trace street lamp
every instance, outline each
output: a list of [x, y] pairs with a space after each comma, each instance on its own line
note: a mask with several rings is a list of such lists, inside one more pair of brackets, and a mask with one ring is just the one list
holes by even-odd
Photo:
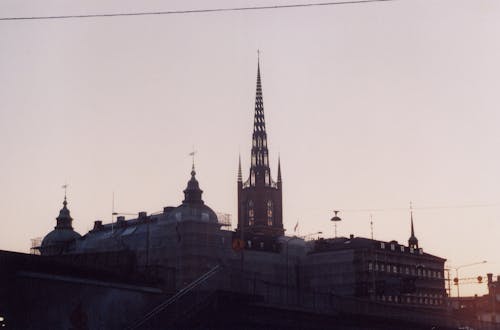
[[341, 218], [336, 215], [340, 212], [336, 210], [334, 210], [335, 215], [331, 218], [332, 219], [330, 220], [334, 222], [335, 232], [335, 238], [337, 238], [337, 222], [341, 221]]
[[471, 263], [452, 268], [453, 269], [455, 269], [456, 275], [454, 281], [457, 287], [457, 293], [458, 307], [460, 310], [461, 306], [460, 301], [459, 280], [459, 272], [458, 274], [459, 269], [471, 266], [487, 263], [486, 259], [485, 261], [484, 259], [483, 261]]

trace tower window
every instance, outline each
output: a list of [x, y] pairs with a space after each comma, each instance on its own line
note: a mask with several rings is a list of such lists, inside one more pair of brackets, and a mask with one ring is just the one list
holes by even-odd
[[269, 200], [267, 203], [267, 220], [268, 226], [272, 226], [273, 224], [273, 205], [272, 201]]
[[253, 201], [250, 200], [248, 204], [248, 220], [249, 226], [253, 226], [255, 221], [254, 212], [254, 206]]

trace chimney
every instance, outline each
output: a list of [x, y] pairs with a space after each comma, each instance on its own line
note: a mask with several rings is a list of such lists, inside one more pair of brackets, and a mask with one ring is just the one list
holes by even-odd
[[118, 216], [117, 219], [117, 225], [120, 226], [124, 225], [125, 223], [125, 217], [123, 216]]
[[102, 221], [100, 220], [96, 220], [94, 223], [93, 231], [94, 230], [96, 231], [102, 229], [103, 225], [102, 226]]
[[353, 239], [354, 237], [354, 235], [352, 234], [350, 234], [350, 239]]
[[138, 219], [145, 219], [147, 217], [147, 213], [148, 212], [142, 211], [138, 213]]
[[494, 291], [493, 290], [493, 274], [491, 273], [487, 273], [487, 278], [488, 294], [491, 295], [492, 295]]
[[169, 206], [165, 207], [164, 206], [163, 213], [164, 213], [166, 214], [170, 212], [174, 209], [175, 209], [175, 207]]

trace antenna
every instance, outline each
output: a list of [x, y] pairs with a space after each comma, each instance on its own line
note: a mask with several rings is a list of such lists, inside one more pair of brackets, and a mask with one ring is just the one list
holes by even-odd
[[111, 216], [112, 215], [111, 221], [112, 227], [111, 225], [112, 229], [112, 234], [114, 231], [114, 216], [116, 215], [115, 208], [115, 193], [113, 190], [112, 195], [112, 212]]
[[373, 220], [371, 212], [370, 215], [370, 221], [371, 235], [371, 239], [373, 242]]

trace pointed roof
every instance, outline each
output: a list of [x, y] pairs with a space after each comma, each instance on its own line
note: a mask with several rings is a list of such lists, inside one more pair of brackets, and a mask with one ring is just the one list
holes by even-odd
[[411, 235], [408, 241], [408, 243], [409, 247], [418, 248], [418, 240], [415, 235], [414, 230], [413, 216], [413, 212], [411, 209], [410, 213], [411, 223]]
[[281, 174], [280, 158], [280, 155], [278, 158], [278, 166], [277, 181], [280, 182], [282, 181]]
[[65, 193], [63, 204], [63, 207], [60, 211], [58, 217], [56, 218], [57, 222], [55, 229], [73, 229], [72, 224], [72, 218], [70, 215], [70, 211], [67, 207], [67, 198]]
[[265, 135], [265, 122], [264, 113], [263, 98], [261, 78], [260, 69], [260, 59], [258, 62], [257, 74], [256, 93], [255, 105], [254, 124], [254, 132], [263, 132]]

